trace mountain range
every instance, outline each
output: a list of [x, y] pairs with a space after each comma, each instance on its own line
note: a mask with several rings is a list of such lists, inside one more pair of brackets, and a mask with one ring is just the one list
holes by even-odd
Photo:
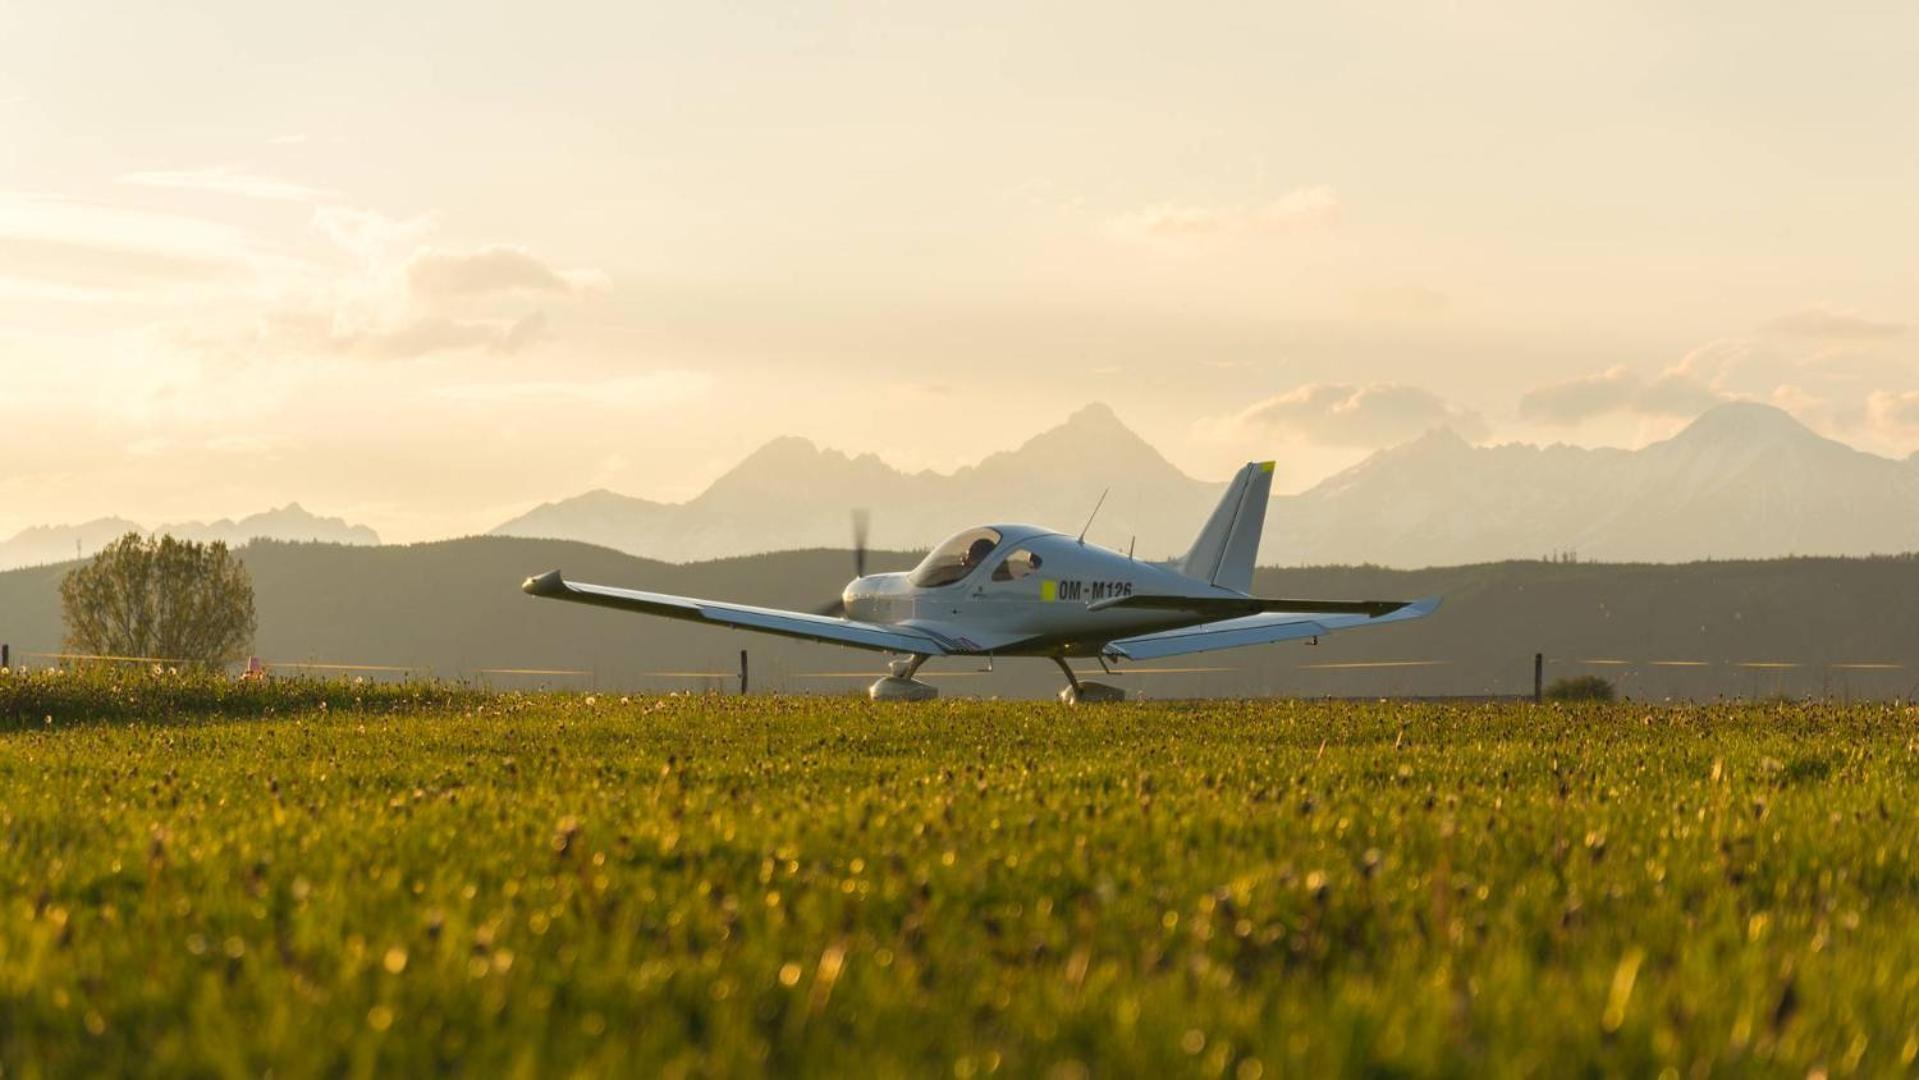
[[[1278, 565], [1372, 564], [1407, 567], [1466, 564], [1571, 552], [1584, 559], [1658, 562], [1799, 555], [1862, 555], [1919, 550], [1919, 454], [1903, 462], [1863, 452], [1817, 434], [1777, 407], [1727, 402], [1709, 410], [1674, 437], [1636, 450], [1517, 444], [1475, 447], [1445, 427], [1376, 454], [1304, 492], [1271, 500], [1261, 562]], [[1089, 536], [1155, 559], [1182, 552], [1223, 487], [1187, 476], [1121, 422], [1111, 409], [1096, 403], [1022, 445], [950, 474], [897, 471], [873, 455], [849, 456], [791, 436], [768, 443], [688, 503], [658, 503], [602, 490], [543, 505], [492, 530], [497, 535], [579, 540], [671, 562], [785, 549], [846, 546], [850, 507], [871, 507], [875, 545], [904, 549], [927, 546], [954, 530], [986, 521], [1031, 521], [1067, 530], [1083, 522], [1103, 489], [1110, 495]]]
[[0, 569], [55, 563], [94, 553], [129, 532], [157, 535], [169, 534], [182, 539], [224, 542], [233, 547], [254, 539], [325, 542], [360, 545], [376, 545], [381, 541], [373, 529], [337, 518], [314, 515], [294, 502], [286, 506], [234, 520], [166, 524], [150, 530], [135, 522], [120, 517], [105, 517], [74, 525], [29, 527], [0, 544]]
[[[1902, 461], [1863, 452], [1815, 433], [1780, 409], [1753, 403], [1725, 403], [1708, 410], [1674, 437], [1636, 450], [1514, 444], [1475, 446], [1445, 427], [1373, 455], [1303, 492], [1271, 499], [1261, 557], [1263, 565], [1446, 566], [1573, 553], [1583, 560], [1610, 562], [1671, 562], [1798, 555], [1851, 556], [1919, 551], [1919, 453]], [[871, 511], [871, 546], [897, 550], [923, 549], [956, 530], [986, 522], [1025, 521], [1076, 531], [1105, 494], [1088, 539], [1157, 560], [1182, 553], [1224, 487], [1183, 473], [1102, 404], [1093, 404], [1022, 444], [950, 473], [901, 471], [871, 454], [852, 456], [796, 437], [774, 438], [686, 503], [657, 502], [600, 489], [544, 504], [491, 530], [494, 535], [581, 541], [660, 561], [687, 562], [782, 550], [847, 547], [855, 508]], [[378, 545], [373, 529], [288, 506], [236, 520], [165, 525], [151, 531], [122, 518], [28, 529], [0, 544], [0, 569], [67, 560], [136, 530], [238, 544], [254, 538]]]
[[950, 533], [984, 522], [1032, 522], [1073, 530], [1087, 521], [1103, 491], [1110, 492], [1088, 536], [1122, 550], [1136, 537], [1141, 556], [1163, 557], [1182, 550], [1224, 488], [1183, 474], [1102, 405], [1091, 405], [1020, 446], [951, 473], [898, 471], [873, 455], [850, 456], [795, 437], [775, 438], [691, 500], [676, 504], [654, 502], [601, 490], [543, 505], [490, 531], [496, 535], [580, 540], [647, 557], [679, 562], [776, 550], [848, 546], [853, 509], [870, 509], [873, 546], [908, 549], [928, 547]]
[[1478, 562], [1537, 553], [1576, 551], [1579, 557], [1615, 562], [1898, 553], [1919, 550], [1919, 466], [1859, 451], [1818, 435], [1778, 408], [1752, 403], [1725, 403], [1704, 413], [1674, 437], [1634, 451], [1516, 444], [1475, 448], [1444, 429], [1382, 453], [1290, 500], [1275, 500], [1266, 552], [1289, 562], [1368, 562], [1406, 566]]

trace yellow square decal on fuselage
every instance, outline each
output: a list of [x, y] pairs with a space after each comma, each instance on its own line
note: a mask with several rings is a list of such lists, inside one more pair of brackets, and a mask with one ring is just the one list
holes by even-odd
[[1050, 579], [1042, 579], [1040, 595], [1043, 602], [1053, 602], [1058, 600], [1058, 584], [1056, 580]]

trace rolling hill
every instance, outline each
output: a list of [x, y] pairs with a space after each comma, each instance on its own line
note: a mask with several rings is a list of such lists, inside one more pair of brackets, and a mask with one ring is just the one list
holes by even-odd
[[[1317, 647], [1294, 644], [1201, 655], [1164, 666], [1204, 670], [1121, 678], [1154, 697], [1224, 694], [1376, 695], [1508, 694], [1529, 692], [1533, 652], [1552, 657], [1550, 675], [1602, 673], [1639, 697], [1830, 693], [1867, 697], [1913, 697], [1919, 666], [1919, 558], [1800, 559], [1672, 565], [1514, 562], [1409, 571], [1378, 568], [1262, 568], [1254, 585], [1264, 595], [1376, 598], [1446, 597], [1440, 613], [1420, 622], [1330, 637]], [[855, 692], [883, 670], [882, 655], [530, 599], [516, 587], [527, 574], [558, 567], [581, 580], [790, 607], [811, 608], [837, 592], [851, 570], [848, 552], [812, 549], [680, 565], [645, 560], [577, 542], [482, 537], [420, 545], [375, 547], [257, 542], [242, 551], [254, 577], [259, 615], [258, 653], [287, 672], [298, 661], [388, 667], [510, 686], [545, 684], [609, 689], [732, 689], [739, 650], [750, 649], [753, 685], [767, 690]], [[57, 585], [63, 566], [0, 572], [0, 638], [33, 665], [60, 643]], [[986, 675], [979, 660], [948, 659], [925, 669], [950, 694], [1044, 696], [1057, 690], [1058, 673], [1044, 661], [1008, 660]], [[874, 571], [905, 568], [911, 554], [879, 551], [871, 558]], [[485, 669], [580, 671], [581, 675], [513, 675]]]

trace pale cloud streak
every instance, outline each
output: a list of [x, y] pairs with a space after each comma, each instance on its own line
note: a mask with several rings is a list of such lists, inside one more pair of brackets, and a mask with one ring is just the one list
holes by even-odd
[[550, 380], [452, 384], [434, 390], [435, 396], [455, 401], [517, 406], [549, 404], [602, 408], [626, 411], [687, 405], [708, 396], [715, 382], [712, 376], [703, 372], [675, 369], [667, 369], [604, 379], [569, 381]]
[[27, 192], [0, 192], [0, 238], [36, 241], [104, 252], [131, 252], [207, 260], [239, 261], [251, 255], [253, 248], [244, 231], [219, 221], [170, 213], [140, 210]]
[[0, 192], [0, 299], [87, 305], [95, 309], [118, 303], [177, 303], [194, 293], [228, 293], [250, 289], [260, 268], [274, 258], [256, 249], [244, 232], [218, 221], [177, 214], [134, 209], [31, 193]]
[[1852, 312], [1819, 305], [1802, 309], [1769, 321], [1761, 329], [1769, 334], [1834, 342], [1881, 342], [1896, 339], [1904, 335], [1909, 327], [1902, 323], [1870, 319]]
[[1489, 433], [1484, 419], [1475, 411], [1448, 401], [1422, 387], [1391, 383], [1360, 385], [1314, 382], [1257, 403], [1236, 416], [1233, 423], [1249, 431], [1286, 433], [1325, 446], [1374, 448], [1398, 442], [1444, 427], [1473, 442], [1483, 438]]
[[215, 166], [203, 169], [183, 171], [146, 171], [127, 173], [118, 178], [121, 183], [139, 186], [226, 195], [259, 200], [316, 203], [333, 201], [339, 198], [338, 193], [229, 166]]

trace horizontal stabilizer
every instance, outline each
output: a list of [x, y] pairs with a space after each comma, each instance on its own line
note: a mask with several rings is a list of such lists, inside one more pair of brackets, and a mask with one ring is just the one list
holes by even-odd
[[1122, 639], [1107, 644], [1104, 654], [1115, 659], [1147, 660], [1231, 648], [1313, 638], [1347, 629], [1376, 626], [1424, 617], [1439, 608], [1439, 598], [1428, 598], [1401, 606], [1387, 614], [1375, 617], [1361, 613], [1329, 614], [1267, 613]]
[[1409, 606], [1408, 601], [1344, 601], [1226, 596], [1210, 596], [1146, 595], [1136, 594], [1096, 601], [1088, 605], [1088, 610], [1134, 609], [1188, 611], [1219, 619], [1266, 613], [1331, 614], [1358, 614], [1373, 618], [1385, 616]]

